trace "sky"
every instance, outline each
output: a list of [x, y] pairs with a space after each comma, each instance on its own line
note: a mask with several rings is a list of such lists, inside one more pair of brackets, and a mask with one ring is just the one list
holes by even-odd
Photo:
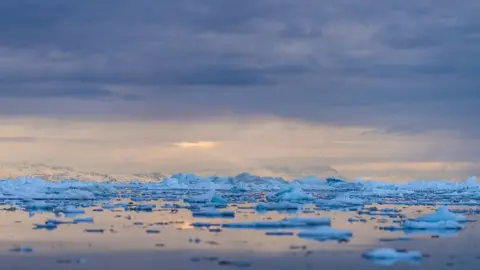
[[337, 172], [343, 176], [400, 181], [408, 179], [462, 179], [480, 172], [480, 128], [477, 117], [480, 113], [480, 3], [475, 0], [362, 1], [348, 0], [245, 0], [241, 1], [197, 0], [169, 1], [164, 0], [42, 1], [0, 1], [0, 148], [7, 154], [0, 156], [0, 162], [40, 162], [102, 172], [120, 172], [125, 173], [158, 171], [166, 173], [187, 172], [233, 174], [247, 170], [261, 174], [271, 174], [286, 170], [298, 173]]

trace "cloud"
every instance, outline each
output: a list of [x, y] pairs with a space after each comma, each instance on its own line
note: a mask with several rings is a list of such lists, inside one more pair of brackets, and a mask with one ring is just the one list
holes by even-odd
[[181, 142], [173, 143], [174, 148], [175, 147], [182, 148], [212, 148], [217, 146], [219, 144], [215, 142], [200, 141], [198, 142]]
[[[462, 179], [474, 174], [480, 161], [476, 150], [480, 144], [479, 139], [454, 138], [450, 135], [436, 132], [417, 134], [396, 134], [372, 132], [368, 129], [355, 127], [344, 127], [269, 117], [251, 119], [231, 117], [200, 121], [137, 121], [117, 120], [113, 121], [68, 119], [30, 118], [1, 119], [0, 138], [19, 138], [1, 142], [3, 151], [8, 152], [8, 156], [0, 157], [0, 163], [17, 162], [44, 163], [72, 167], [77, 169], [112, 173], [131, 173], [157, 171], [167, 174], [181, 172], [194, 172], [204, 174], [232, 175], [244, 171], [262, 174], [307, 176], [305, 174], [317, 174], [328, 176], [339, 174], [348, 178], [365, 177], [400, 180], [413, 179]], [[30, 133], [28, 141], [20, 139]]]
[[36, 140], [36, 138], [30, 137], [0, 137], [0, 143], [4, 143], [21, 142], [35, 142]]
[[[480, 84], [477, 74], [480, 68], [475, 56], [480, 56], [480, 12], [476, 1], [471, 0], [456, 4], [449, 1], [391, 1], [376, 4], [354, 1], [244, 1], [239, 5], [212, 0], [199, 2], [142, 1], [83, 1], [81, 5], [54, 0], [46, 0], [40, 4], [21, 2], [11, 5], [3, 5], [0, 11], [2, 38], [0, 42], [1, 114], [88, 116], [106, 116], [166, 119], [175, 116], [182, 118], [204, 118], [226, 113], [245, 115], [273, 115], [312, 121], [325, 124], [367, 126], [390, 132], [421, 132], [435, 130], [458, 130], [465, 136], [476, 137], [480, 132], [472, 115], [478, 114], [480, 99], [476, 86]], [[37, 104], [25, 110], [14, 109], [24, 103]], [[63, 104], [51, 108], [50, 103]]]
[[[480, 112], [479, 72], [480, 42], [480, 10], [478, 1], [468, 0], [457, 3], [445, 0], [405, 1], [395, 0], [372, 4], [368, 1], [338, 0], [261, 1], [247, 0], [240, 3], [226, 3], [217, 0], [155, 1], [145, 0], [131, 1], [117, 0], [70, 2], [55, 0], [46, 0], [39, 3], [18, 0], [14, 4], [0, 3], [0, 115], [5, 118], [41, 118], [128, 123], [132, 121], [193, 123], [217, 123], [219, 117], [241, 119], [288, 119], [288, 123], [310, 123], [314, 126], [346, 127], [369, 132], [354, 139], [363, 141], [369, 136], [398, 136], [411, 139], [434, 134], [436, 140], [457, 145], [444, 153], [415, 146], [429, 153], [414, 162], [427, 162], [435, 152], [441, 162], [476, 162], [469, 149], [480, 133], [476, 117]], [[277, 162], [302, 162], [319, 157], [309, 145], [300, 157], [291, 156], [289, 161], [278, 153]], [[221, 143], [211, 150], [224, 151], [226, 137], [209, 134], [206, 138], [182, 138], [185, 142], [208, 141]], [[121, 157], [137, 156], [139, 152], [134, 146], [115, 150]], [[219, 160], [223, 164], [238, 163], [247, 168], [253, 161], [236, 155], [231, 161]], [[180, 139], [165, 140], [160, 148], [169, 147]], [[384, 157], [370, 157], [379, 160], [398, 157], [396, 152]], [[269, 142], [274, 152], [282, 148]], [[351, 156], [338, 158], [353, 162]], [[31, 134], [15, 134], [27, 138]], [[370, 147], [380, 147], [364, 141]], [[151, 152], [152, 160], [159, 158]], [[412, 160], [417, 155], [407, 155]], [[305, 140], [314, 145], [316, 141]]]

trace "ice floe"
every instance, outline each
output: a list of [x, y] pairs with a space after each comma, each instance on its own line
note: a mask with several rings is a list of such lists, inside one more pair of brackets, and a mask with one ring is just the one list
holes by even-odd
[[390, 265], [395, 263], [399, 261], [408, 261], [413, 262], [420, 261], [423, 257], [422, 253], [418, 251], [414, 251], [398, 250], [390, 248], [379, 248], [365, 253], [364, 252], [363, 257], [376, 263], [384, 265]]
[[353, 235], [352, 231], [336, 229], [329, 226], [322, 226], [316, 228], [303, 231], [300, 232], [296, 235], [301, 238], [310, 239], [320, 241], [338, 240], [338, 241], [350, 239]]

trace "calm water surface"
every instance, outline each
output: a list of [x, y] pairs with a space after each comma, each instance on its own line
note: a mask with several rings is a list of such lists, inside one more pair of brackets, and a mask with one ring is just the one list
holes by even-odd
[[[49, 218], [60, 220], [70, 220], [65, 218], [56, 218], [54, 213], [35, 213], [32, 217], [25, 211], [8, 211], [6, 205], [0, 212], [0, 247], [3, 269], [201, 269], [205, 268], [220, 269], [236, 268], [255, 269], [318, 269], [322, 268], [343, 269], [477, 269], [480, 259], [480, 246], [479, 231], [475, 222], [469, 222], [464, 230], [449, 236], [444, 236], [433, 233], [407, 235], [403, 232], [391, 232], [377, 229], [391, 223], [398, 218], [362, 215], [368, 222], [350, 223], [348, 219], [357, 215], [355, 212], [325, 212], [319, 211], [291, 213], [270, 212], [263, 214], [241, 207], [228, 207], [236, 212], [236, 219], [217, 219], [193, 218], [191, 211], [184, 209], [172, 212], [168, 209], [162, 209], [162, 204], [158, 204], [157, 210], [150, 212], [135, 212], [119, 210], [97, 212], [98, 207], [88, 208], [84, 216], [94, 217], [94, 224], [65, 224], [52, 231], [32, 229], [34, 224], [43, 224]], [[332, 227], [353, 231], [353, 238], [348, 242], [323, 242], [301, 239], [296, 236], [297, 229], [283, 229], [282, 232], [293, 232], [293, 235], [267, 235], [265, 233], [280, 230], [264, 230], [219, 228], [221, 232], [211, 231], [207, 228], [193, 228], [191, 222], [205, 222], [216, 224], [244, 221], [279, 220], [283, 217], [332, 217]], [[388, 266], [378, 265], [361, 257], [364, 252], [377, 247], [387, 247], [420, 251], [427, 256], [418, 264], [403, 262]], [[391, 206], [400, 209], [408, 217], [415, 217], [431, 210], [427, 208]], [[32, 247], [34, 252], [14, 252], [10, 250], [17, 246]], [[407, 237], [412, 239], [408, 241], [381, 241], [385, 238]], [[85, 229], [103, 229], [104, 233], [87, 233]], [[159, 230], [159, 233], [147, 233], [147, 230]], [[469, 216], [470, 219], [477, 220], [477, 216]]]

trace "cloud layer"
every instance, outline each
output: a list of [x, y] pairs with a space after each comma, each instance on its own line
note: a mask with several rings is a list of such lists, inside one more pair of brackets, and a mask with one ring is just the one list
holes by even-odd
[[113, 173], [128, 173], [157, 171], [169, 174], [179, 172], [194, 172], [202, 174], [213, 174], [232, 175], [244, 171], [249, 171], [263, 175], [280, 174], [332, 174], [337, 175], [336, 170], [343, 176], [351, 178], [362, 177], [396, 181], [410, 179], [463, 179], [479, 170], [479, 159], [476, 149], [466, 145], [479, 145], [479, 141], [473, 139], [466, 142], [464, 138], [455, 138], [441, 133], [415, 134], [408, 135], [379, 133], [363, 128], [330, 126], [276, 118], [250, 119], [220, 118], [216, 120], [187, 122], [167, 121], [117, 121], [113, 122], [40, 119], [22, 119], [2, 120], [0, 135], [0, 146], [8, 155], [0, 156], [0, 162], [44, 162], [56, 165], [72, 166], [79, 169]]
[[[195, 122], [212, 124], [218, 116], [232, 117], [241, 122], [256, 117], [267, 119], [282, 117], [316, 126], [344, 127], [395, 136], [424, 136], [442, 133], [461, 150], [448, 150], [435, 156], [427, 155], [424, 160], [415, 155], [405, 158], [398, 153], [382, 156], [384, 162], [392, 162], [400, 155], [402, 161], [435, 162], [438, 156], [451, 162], [473, 162], [474, 157], [450, 152], [467, 150], [480, 134], [477, 116], [480, 112], [480, 62], [480, 4], [473, 0], [457, 2], [441, 0], [399, 1], [309, 0], [222, 1], [218, 0], [195, 1], [109, 0], [99, 1], [87, 0], [78, 2], [55, 0], [33, 1], [19, 0], [0, 4], [0, 114], [4, 119], [51, 118], [116, 121], [178, 122], [179, 125]], [[33, 139], [26, 135], [15, 134], [0, 139], [1, 143], [25, 143]], [[184, 142], [217, 141], [211, 139], [194, 136]], [[373, 148], [378, 148], [377, 142], [363, 141], [365, 137], [355, 137]], [[324, 154], [310, 153], [311, 158], [321, 158]], [[93, 145], [96, 138], [82, 137]], [[429, 138], [422, 143], [429, 145]]]
[[204, 117], [226, 112], [249, 115], [263, 114], [297, 118], [331, 124], [369, 126], [388, 131], [411, 132], [430, 130], [456, 130], [467, 135], [479, 135], [474, 115], [479, 113], [480, 94], [478, 90], [480, 65], [475, 59], [480, 58], [480, 11], [477, 1], [470, 0], [457, 3], [449, 1], [390, 1], [382, 2], [341, 0], [257, 1], [249, 0], [236, 3], [214, 0], [200, 1], [84, 1], [77, 3], [54, 0], [38, 2], [22, 1], [1, 4], [0, 13], [0, 60], [0, 112], [4, 114], [59, 114], [88, 115], [95, 114], [137, 117], [156, 119]]

